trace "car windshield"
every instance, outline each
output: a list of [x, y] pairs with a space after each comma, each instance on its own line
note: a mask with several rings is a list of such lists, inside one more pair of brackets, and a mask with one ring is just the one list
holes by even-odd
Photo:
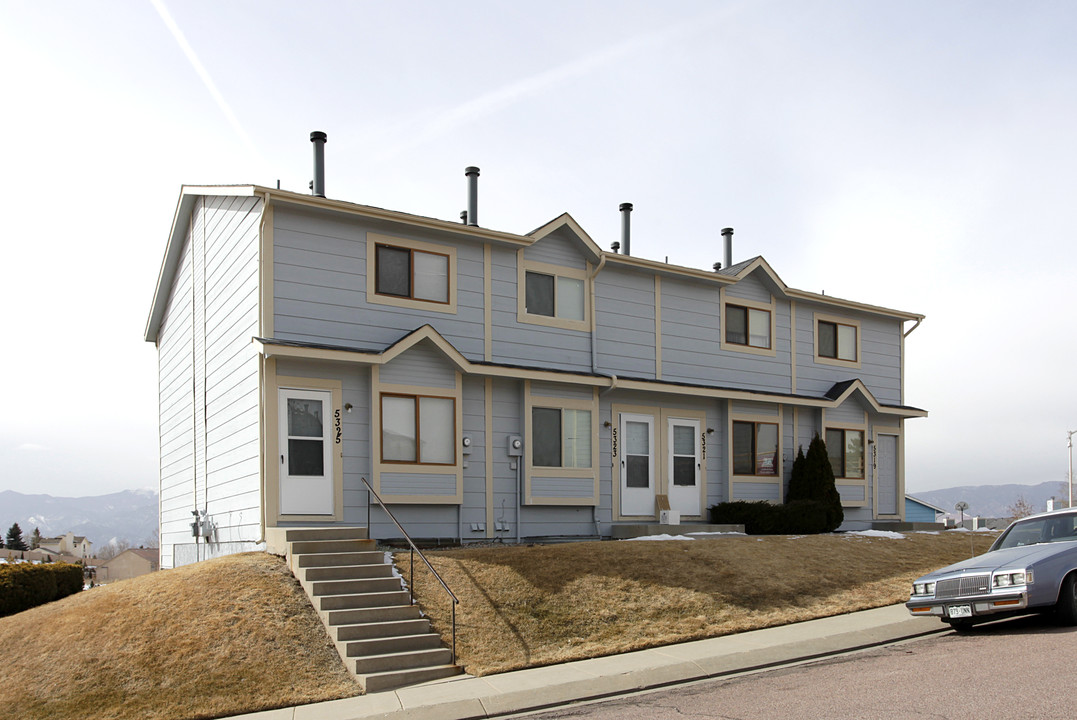
[[993, 549], [1002, 549], [1049, 542], [1077, 541], [1077, 514], [1066, 514], [1062, 515], [1041, 517], [1018, 522], [1012, 525], [996, 542]]

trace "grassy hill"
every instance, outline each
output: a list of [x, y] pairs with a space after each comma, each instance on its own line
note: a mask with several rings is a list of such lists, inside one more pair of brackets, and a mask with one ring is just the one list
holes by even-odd
[[[899, 539], [845, 535], [798, 537], [724, 537], [686, 542], [598, 542], [543, 546], [470, 547], [431, 553], [432, 560], [462, 601], [458, 611], [458, 650], [468, 672], [482, 674], [584, 658], [782, 624], [901, 602], [916, 575], [985, 550], [994, 535], [953, 532], [936, 535], [910, 534]], [[344, 669], [310, 603], [280, 558], [251, 552], [99, 587], [45, 606], [0, 619], [0, 651], [8, 660], [0, 690], [0, 715], [29, 720], [209, 718], [357, 695], [359, 690]], [[415, 587], [425, 610], [447, 639], [449, 607], [426, 574], [418, 574]]]

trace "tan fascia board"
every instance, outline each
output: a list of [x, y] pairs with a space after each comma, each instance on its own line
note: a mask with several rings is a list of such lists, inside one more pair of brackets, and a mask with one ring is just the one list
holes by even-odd
[[327, 209], [377, 220], [474, 239], [517, 247], [532, 245], [533, 239], [524, 236], [456, 222], [421, 216], [364, 205], [283, 190], [254, 186], [254, 191], [260, 194], [268, 194], [275, 202], [291, 204], [314, 208]]
[[600, 259], [605, 252], [600, 247], [569, 213], [566, 212], [526, 235], [536, 242], [563, 227], [569, 228], [584, 244], [596, 259]]
[[727, 285], [735, 283], [738, 278], [727, 276], [723, 276], [718, 273], [661, 262], [635, 256], [624, 255], [619, 253], [603, 252], [602, 256], [606, 259], [607, 266], [620, 265], [664, 275], [687, 277]]
[[757, 270], [762, 270], [772, 281], [778, 288], [781, 293], [788, 294], [789, 288], [762, 256], [758, 256], [748, 265], [740, 270], [734, 277], [738, 281], [743, 279], [749, 276]]
[[796, 397], [758, 392], [681, 385], [639, 380], [616, 379], [605, 376], [595, 376], [473, 363], [465, 358], [431, 328], [429, 335], [424, 334], [413, 342], [399, 343], [381, 353], [372, 353], [355, 350], [344, 350], [300, 347], [276, 344], [255, 338], [253, 342], [259, 353], [267, 357], [281, 357], [355, 363], [367, 365], [383, 365], [421, 340], [430, 339], [442, 350], [446, 344], [452, 351], [445, 354], [462, 373], [483, 377], [493, 377], [581, 385], [606, 389], [610, 388], [686, 395], [696, 397], [778, 403], [794, 406], [828, 408], [838, 407], [855, 389], [861, 391], [878, 414], [904, 417], [927, 417], [927, 411], [909, 408], [893, 408], [880, 405], [862, 384], [852, 386], [836, 400]]
[[921, 314], [904, 311], [847, 300], [827, 295], [820, 294], [789, 288], [786, 292], [790, 297], [842, 308], [892, 317], [904, 321], [908, 320], [920, 322], [927, 317]]
[[853, 393], [859, 392], [864, 399], [868, 401], [874, 411], [880, 414], [899, 415], [903, 417], [928, 417], [928, 412], [923, 410], [908, 408], [901, 409], [899, 413], [896, 408], [888, 408], [881, 405], [860, 379], [856, 379], [838, 398], [830, 402], [832, 407], [837, 407], [844, 403]]
[[412, 348], [420, 342], [429, 341], [433, 343], [456, 368], [459, 372], [467, 373], [471, 364], [465, 357], [430, 325], [425, 325], [395, 343], [380, 354], [380, 365], [389, 362], [404, 352]]

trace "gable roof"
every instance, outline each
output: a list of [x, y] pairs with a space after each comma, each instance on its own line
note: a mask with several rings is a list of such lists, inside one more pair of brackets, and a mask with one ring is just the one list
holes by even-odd
[[569, 213], [565, 212], [544, 225], [526, 234], [536, 242], [561, 229], [568, 229], [582, 243], [596, 260], [602, 258], [603, 252], [598, 245], [582, 228], [572, 217]]

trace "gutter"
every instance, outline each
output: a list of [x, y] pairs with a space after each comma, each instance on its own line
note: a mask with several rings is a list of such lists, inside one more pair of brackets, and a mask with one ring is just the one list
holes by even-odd
[[924, 318], [919, 316], [916, 320], [914, 325], [907, 331], [903, 333], [903, 338], [907, 337], [920, 326]]

